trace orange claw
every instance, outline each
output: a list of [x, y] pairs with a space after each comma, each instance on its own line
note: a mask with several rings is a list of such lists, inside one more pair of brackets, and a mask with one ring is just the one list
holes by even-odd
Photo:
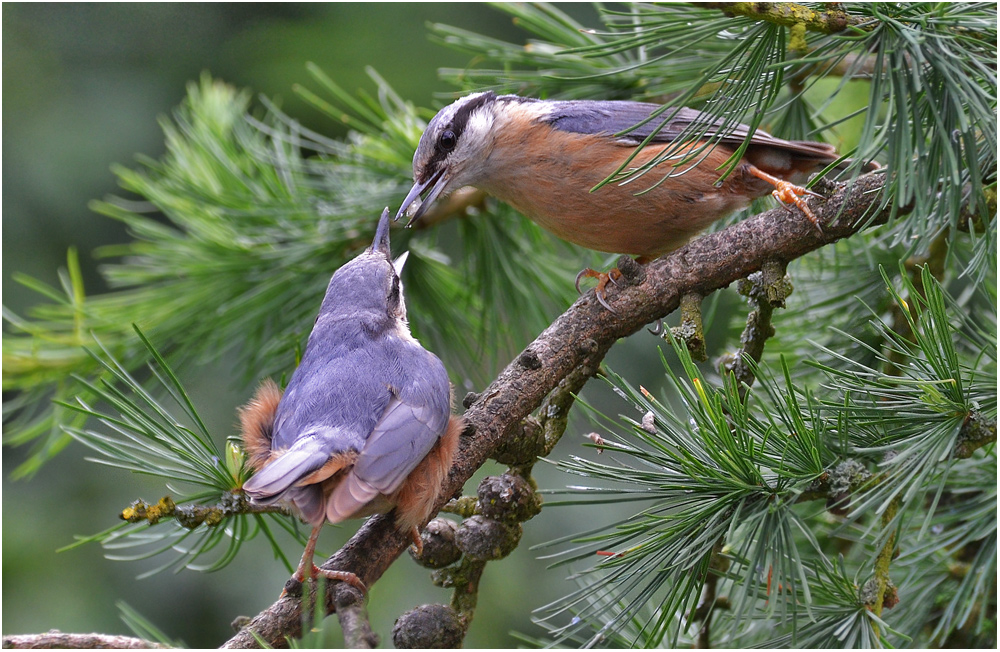
[[818, 219], [809, 207], [803, 196], [823, 197], [822, 195], [773, 176], [752, 165], [748, 165], [747, 170], [750, 174], [767, 182], [776, 188], [771, 194], [787, 208], [786, 204], [792, 203], [799, 208], [822, 234], [822, 228]]
[[602, 306], [606, 308], [609, 312], [616, 313], [609, 305], [606, 298], [606, 287], [609, 282], [617, 286], [617, 280], [623, 276], [621, 272], [618, 268], [613, 268], [606, 273], [598, 272], [590, 268], [586, 268], [579, 273], [576, 278], [575, 285], [578, 293], [582, 293], [580, 286], [580, 281], [584, 278], [595, 278], [599, 280], [595, 289], [595, 295]]

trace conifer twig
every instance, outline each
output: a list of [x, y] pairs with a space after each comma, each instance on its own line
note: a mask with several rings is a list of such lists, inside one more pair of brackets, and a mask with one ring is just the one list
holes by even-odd
[[770, 3], [764, 2], [705, 2], [706, 7], [720, 9], [726, 16], [742, 16], [786, 26], [804, 25], [807, 30], [830, 34], [844, 31], [850, 27], [861, 27], [866, 21], [843, 10], [831, 9], [824, 11], [817, 11], [799, 3], [785, 2]]
[[42, 634], [12, 635], [3, 637], [2, 644], [4, 649], [168, 649], [165, 645], [135, 637], [92, 633], [87, 634], [65, 633], [58, 630], [52, 630]]

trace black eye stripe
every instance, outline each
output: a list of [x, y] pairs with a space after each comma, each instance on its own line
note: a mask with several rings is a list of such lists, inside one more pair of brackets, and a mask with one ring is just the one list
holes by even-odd
[[466, 103], [457, 110], [450, 124], [446, 127], [445, 131], [451, 131], [454, 135], [456, 142], [460, 139], [470, 119], [473, 112], [487, 103], [495, 100], [497, 96], [494, 92], [489, 91]]
[[454, 140], [456, 147], [460, 140], [473, 112], [486, 104], [497, 100], [497, 94], [492, 91], [488, 91], [460, 106], [448, 124], [442, 126], [441, 131], [434, 143], [433, 153], [423, 169], [421, 181], [427, 181], [455, 147], [447, 148], [442, 146], [442, 136], [449, 130], [454, 136]]

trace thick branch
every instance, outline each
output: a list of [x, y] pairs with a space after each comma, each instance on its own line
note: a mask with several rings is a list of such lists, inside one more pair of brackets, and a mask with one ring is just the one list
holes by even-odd
[[[868, 215], [876, 211], [884, 182], [881, 175], [862, 176], [849, 186], [841, 185], [828, 201], [813, 200], [811, 208], [825, 226], [822, 234], [798, 212], [791, 216], [781, 207], [746, 220], [718, 233], [705, 236], [644, 267], [643, 281], [620, 288], [609, 297], [614, 313], [605, 310], [590, 291], [579, 299], [517, 357], [469, 407], [464, 416], [474, 433], [464, 439], [441, 496], [441, 505], [462, 490], [463, 485], [522, 421], [533, 412], [562, 380], [582, 366], [595, 368], [618, 339], [628, 336], [677, 309], [684, 293], [707, 295], [753, 273], [770, 260], [789, 261], [855, 233], [866, 224], [884, 222], [888, 214]], [[353, 572], [370, 588], [410, 542], [395, 529], [390, 515], [371, 517], [351, 540], [322, 566]], [[283, 645], [285, 636], [299, 630], [298, 599], [283, 598], [254, 618], [248, 626], [226, 643], [225, 647], [255, 647], [251, 629], [272, 645]], [[333, 591], [350, 590], [335, 583]]]

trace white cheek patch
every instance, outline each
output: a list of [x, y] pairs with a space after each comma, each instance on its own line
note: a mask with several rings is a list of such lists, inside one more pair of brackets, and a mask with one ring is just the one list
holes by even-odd
[[488, 139], [492, 132], [495, 121], [492, 111], [479, 109], [472, 112], [466, 125], [462, 139], [472, 145], [480, 146]]
[[449, 191], [469, 185], [476, 185], [483, 180], [490, 177], [489, 156], [493, 148], [496, 120], [491, 108], [477, 109], [470, 115], [465, 127], [459, 138], [459, 145], [449, 156], [446, 162], [449, 167]]

